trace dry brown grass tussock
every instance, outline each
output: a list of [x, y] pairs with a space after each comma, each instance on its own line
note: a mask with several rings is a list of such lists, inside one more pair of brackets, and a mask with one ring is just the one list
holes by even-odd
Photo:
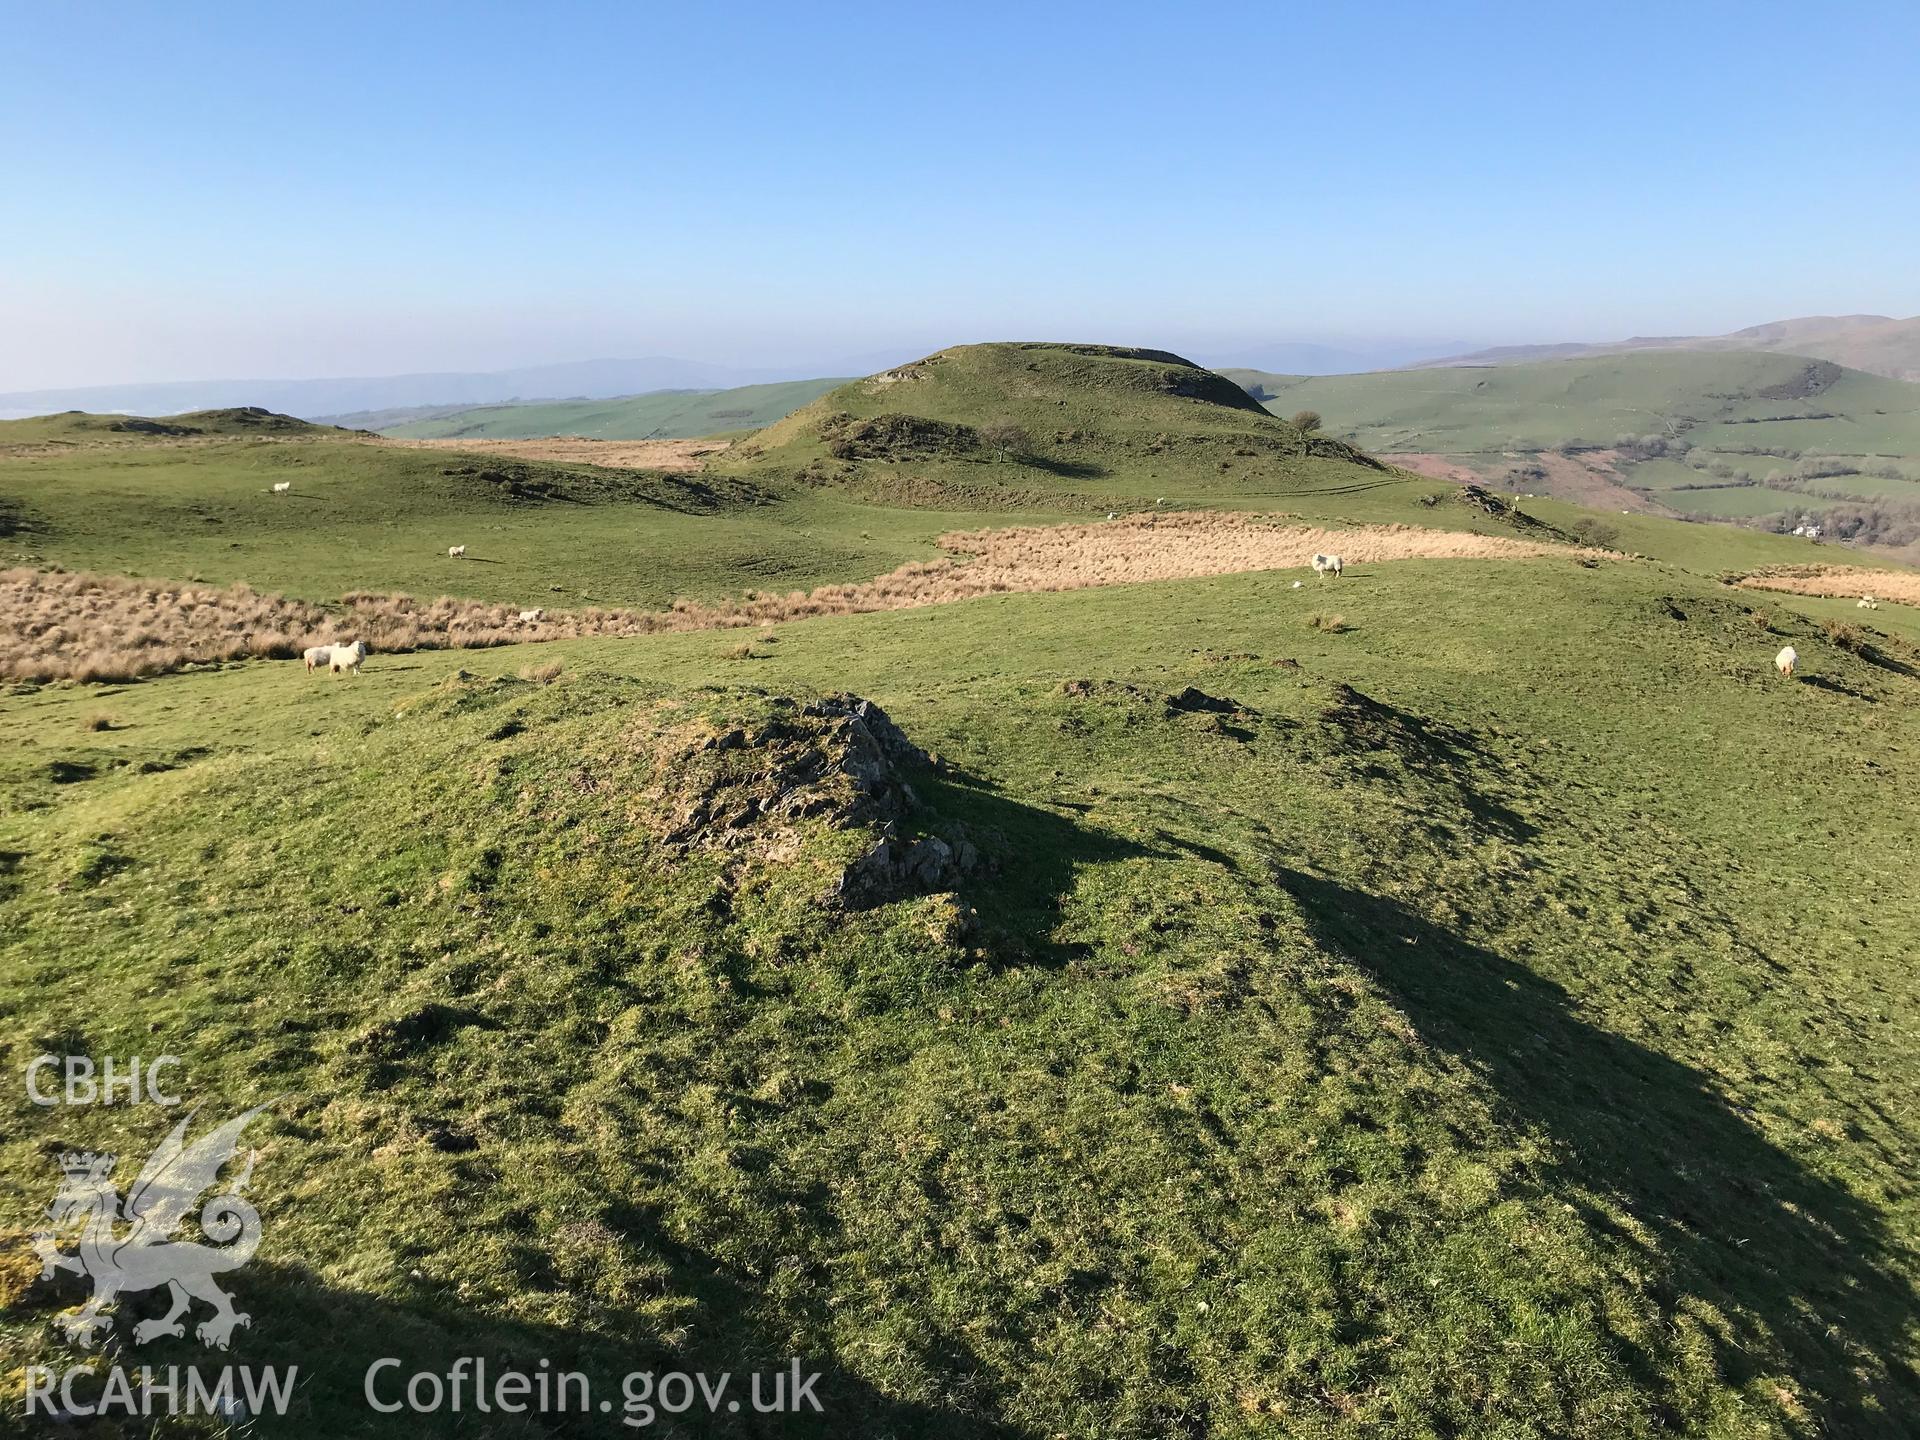
[[1337, 553], [1350, 566], [1410, 558], [1521, 558], [1549, 553], [1596, 554], [1532, 541], [1393, 525], [1330, 530], [1254, 515], [1195, 512], [1136, 516], [1105, 523], [948, 533], [939, 542], [947, 556], [910, 564], [870, 581], [777, 594], [748, 591], [742, 599], [710, 605], [681, 601], [658, 613], [607, 608], [547, 612], [538, 622], [519, 622], [518, 607], [445, 597], [425, 602], [403, 594], [351, 592], [333, 609], [233, 586], [220, 588], [21, 569], [0, 572], [0, 677], [29, 681], [134, 679], [198, 663], [249, 658], [296, 658], [307, 646], [363, 640], [376, 653], [770, 625], [790, 620], [920, 607], [1000, 593], [1054, 591], [1305, 566], [1314, 553]]
[[441, 450], [475, 454], [499, 454], [534, 460], [583, 464], [622, 469], [662, 469], [682, 472], [701, 468], [707, 457], [725, 451], [731, 442], [708, 439], [678, 439], [647, 441], [590, 439], [581, 437], [550, 437], [526, 439], [414, 439], [383, 437], [380, 443], [397, 447]]
[[1315, 553], [1339, 554], [1347, 566], [1408, 558], [1520, 558], [1550, 553], [1590, 553], [1533, 541], [1396, 524], [1328, 529], [1270, 517], [1202, 511], [1128, 516], [1114, 522], [1029, 528], [941, 536], [942, 548], [975, 556], [959, 567], [974, 594], [1000, 590], [1057, 590], [1307, 566]]
[[1744, 588], [1779, 591], [1819, 597], [1859, 598], [1868, 595], [1880, 600], [1920, 606], [1920, 573], [1881, 570], [1837, 565], [1809, 564], [1773, 567], [1744, 576], [1737, 583]]
[[134, 580], [91, 574], [12, 569], [0, 572], [0, 676], [18, 680], [115, 681], [163, 673], [193, 661], [291, 657], [300, 654], [299, 636], [328, 622], [324, 611], [237, 585], [222, 587]]

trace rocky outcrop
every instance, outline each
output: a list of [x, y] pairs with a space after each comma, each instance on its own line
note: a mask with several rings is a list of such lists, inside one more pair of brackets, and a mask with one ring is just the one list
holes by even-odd
[[825, 901], [849, 908], [865, 908], [907, 895], [951, 890], [981, 862], [976, 845], [952, 828], [945, 836], [909, 833], [920, 807], [911, 776], [936, 772], [937, 762], [911, 741], [881, 707], [856, 695], [839, 694], [805, 702], [779, 697], [766, 702], [767, 716], [756, 722], [673, 732], [658, 760], [663, 795], [655, 826], [663, 843], [677, 850], [722, 850], [776, 862], [799, 849], [806, 825], [869, 833], [872, 842], [828, 885]]

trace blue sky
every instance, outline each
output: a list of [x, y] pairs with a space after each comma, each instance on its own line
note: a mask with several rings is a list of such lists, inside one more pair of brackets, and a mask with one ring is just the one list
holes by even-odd
[[1808, 312], [1920, 313], [1920, 9], [1909, 0], [1829, 5], [1259, 4], [490, 4], [166, 5], [1, 0], [0, 389], [226, 375], [296, 376], [487, 368], [607, 355], [670, 354], [729, 364], [812, 367], [829, 360], [992, 337], [1111, 340], [1221, 355], [1280, 340], [1532, 340], [1720, 330]]

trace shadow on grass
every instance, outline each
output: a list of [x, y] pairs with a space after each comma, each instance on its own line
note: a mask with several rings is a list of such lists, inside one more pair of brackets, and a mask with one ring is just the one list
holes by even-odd
[[1877, 697], [1846, 682], [1822, 675], [1808, 674], [1798, 677], [1802, 683], [1816, 689], [1871, 703], [1877, 703]]
[[[285, 1415], [260, 1418], [263, 1433], [328, 1440], [349, 1436], [603, 1437], [631, 1433], [684, 1437], [838, 1437], [1032, 1440], [964, 1402], [924, 1403], [892, 1397], [768, 1323], [763, 1284], [731, 1272], [715, 1258], [671, 1243], [635, 1214], [607, 1226], [605, 1243], [664, 1257], [666, 1291], [693, 1300], [692, 1314], [674, 1324], [670, 1343], [633, 1314], [574, 1293], [557, 1306], [584, 1317], [578, 1326], [521, 1321], [462, 1302], [444, 1276], [428, 1282], [398, 1268], [383, 1281], [387, 1296], [342, 1290], [302, 1267], [255, 1263], [234, 1274], [228, 1286], [236, 1308], [252, 1317], [224, 1353], [203, 1348], [193, 1329], [210, 1312], [197, 1303], [189, 1313], [183, 1338], [131, 1344], [133, 1327], [167, 1309], [164, 1289], [122, 1299], [104, 1352], [110, 1365], [196, 1368], [208, 1386], [225, 1366], [298, 1371]], [[531, 1377], [569, 1372], [586, 1376], [584, 1405], [580, 1383], [550, 1381], [545, 1413], [531, 1410], [537, 1388], [524, 1392], [528, 1413], [481, 1412], [475, 1402], [476, 1365], [483, 1365], [489, 1389], [509, 1370]], [[464, 1359], [464, 1387], [458, 1411], [444, 1399], [435, 1413], [377, 1411], [370, 1401], [403, 1405], [411, 1376], [429, 1374], [445, 1388], [456, 1361]], [[772, 1402], [775, 1374], [784, 1375], [779, 1394], [793, 1396], [795, 1360], [819, 1409], [798, 1400], [791, 1413], [756, 1413], [752, 1377], [760, 1375], [762, 1403]], [[82, 1284], [66, 1277], [37, 1285], [27, 1303], [43, 1309], [80, 1302]], [[691, 1407], [672, 1414], [659, 1400], [680, 1404], [682, 1381], [657, 1388], [670, 1372], [705, 1377], [710, 1388], [731, 1377], [711, 1411], [696, 1381], [685, 1391]], [[49, 1331], [48, 1345], [27, 1362], [63, 1369], [103, 1352], [70, 1350]], [[980, 1367], [972, 1355], [940, 1354], [940, 1374], [964, 1391]], [[558, 1291], [559, 1281], [533, 1274], [529, 1291]], [[83, 1402], [97, 1394], [98, 1382], [74, 1387]], [[555, 1297], [536, 1293], [523, 1298], [543, 1303]], [[653, 1404], [651, 1417], [630, 1404]], [[377, 1361], [399, 1360], [370, 1374]]]
[[1058, 478], [1075, 479], [1100, 478], [1111, 473], [1107, 467], [1092, 463], [1071, 461], [1048, 457], [1029, 455], [1021, 457], [1020, 462], [1024, 467], [1041, 470]]
[[950, 775], [915, 778], [915, 788], [934, 814], [962, 826], [990, 863], [960, 886], [965, 899], [977, 909], [988, 935], [999, 939], [1010, 963], [1065, 964], [1076, 958], [1076, 948], [1052, 938], [1060, 917], [1060, 898], [1073, 892], [1076, 872], [1085, 867], [1164, 853], [1099, 831], [1047, 810], [1018, 802], [985, 787]]
[[1920, 678], [1920, 668], [1871, 643], [1865, 643], [1855, 652], [1866, 663], [1906, 678]]
[[1441, 787], [1462, 804], [1482, 826], [1518, 844], [1537, 838], [1539, 827], [1498, 798], [1485, 781], [1487, 771], [1498, 773], [1501, 762], [1469, 731], [1426, 718], [1343, 684], [1334, 685], [1330, 704], [1320, 715], [1332, 750], [1356, 761], [1362, 777], [1389, 780], [1391, 774], [1367, 759], [1374, 752], [1392, 753], [1424, 781]]
[[[1424, 1036], [1472, 1063], [1497, 1092], [1513, 1122], [1551, 1135], [1559, 1153], [1544, 1181], [1561, 1195], [1597, 1194], [1630, 1213], [1658, 1242], [1648, 1248], [1589, 1203], [1584, 1220], [1632, 1248], [1664, 1275], [1663, 1308], [1672, 1315], [1688, 1295], [1713, 1305], [1728, 1322], [1714, 1337], [1720, 1374], [1737, 1387], [1762, 1374], [1784, 1374], [1806, 1390], [1800, 1397], [1820, 1433], [1854, 1437], [1907, 1434], [1920, 1405], [1920, 1380], [1905, 1359], [1918, 1298], [1908, 1277], [1915, 1261], [1868, 1205], [1771, 1144], [1701, 1072], [1586, 1021], [1566, 991], [1511, 960], [1469, 943], [1391, 901], [1276, 865], [1275, 880], [1294, 897], [1318, 943], [1371, 972]], [[1660, 1362], [1617, 1333], [1611, 1340], [1634, 1374], [1656, 1395], [1667, 1389]]]

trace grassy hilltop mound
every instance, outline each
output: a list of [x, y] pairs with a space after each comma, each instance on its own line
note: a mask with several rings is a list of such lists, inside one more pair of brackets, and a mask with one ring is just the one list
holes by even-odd
[[1265, 412], [1239, 385], [1166, 351], [1111, 346], [1036, 342], [958, 346], [840, 387], [761, 432], [722, 460], [722, 466], [822, 483], [846, 482], [973, 495], [1008, 489], [1182, 498], [1272, 494], [1378, 481], [1377, 467], [1353, 447], [1303, 432]]
[[123, 443], [145, 439], [165, 439], [262, 437], [307, 438], [345, 433], [336, 426], [317, 424], [255, 406], [223, 408], [156, 417], [70, 411], [48, 416], [0, 421], [0, 455], [12, 447]]

